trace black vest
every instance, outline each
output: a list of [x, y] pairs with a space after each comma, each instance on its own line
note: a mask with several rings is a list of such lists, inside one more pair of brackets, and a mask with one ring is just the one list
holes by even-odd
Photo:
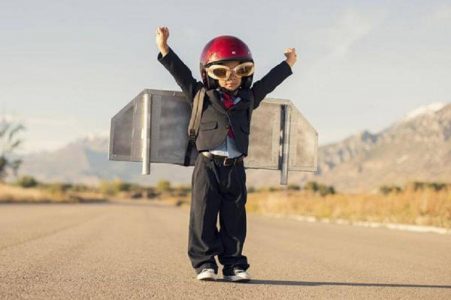
[[225, 109], [221, 99], [220, 94], [217, 90], [209, 90], [206, 92], [203, 109], [198, 136], [196, 142], [196, 147], [198, 151], [211, 150], [222, 144], [226, 139], [229, 126], [233, 129], [237, 150], [247, 155], [248, 151], [250, 127], [250, 104], [251, 90], [240, 90], [237, 96], [242, 99], [229, 109]]

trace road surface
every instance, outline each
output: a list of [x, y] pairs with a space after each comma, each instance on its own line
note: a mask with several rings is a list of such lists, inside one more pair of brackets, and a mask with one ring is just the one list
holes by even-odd
[[451, 235], [406, 232], [377, 228], [354, 227], [349, 225], [310, 223], [288, 219], [279, 219], [254, 215], [249, 215], [247, 239], [244, 254], [248, 256], [251, 267], [249, 271], [254, 280], [249, 283], [197, 282], [186, 255], [188, 219], [188, 209], [157, 204], [137, 202], [98, 204], [54, 204], [28, 205], [12, 204], [0, 205], [0, 299], [29, 298], [35, 299], [100, 298], [130, 299], [147, 298], [170, 299], [278, 299], [327, 299], [334, 298], [351, 299], [451, 299]]

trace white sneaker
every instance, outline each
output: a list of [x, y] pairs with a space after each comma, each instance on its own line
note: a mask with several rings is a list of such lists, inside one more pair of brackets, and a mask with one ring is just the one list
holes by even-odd
[[245, 270], [239, 269], [234, 269], [233, 272], [235, 274], [231, 275], [224, 275], [224, 280], [228, 281], [237, 282], [247, 282], [251, 280], [250, 276]]
[[205, 268], [207, 269], [203, 269], [197, 276], [197, 280], [206, 281], [212, 281], [216, 280], [216, 274], [214, 270], [215, 269], [209, 268]]

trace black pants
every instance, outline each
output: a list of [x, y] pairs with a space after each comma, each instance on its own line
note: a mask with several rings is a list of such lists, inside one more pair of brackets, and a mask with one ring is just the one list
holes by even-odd
[[[223, 273], [229, 276], [235, 266], [245, 270], [249, 267], [246, 257], [242, 255], [243, 246], [246, 235], [246, 216], [245, 205], [247, 197], [245, 170], [242, 161], [231, 166], [224, 166], [218, 161], [199, 154], [194, 167], [192, 179], [192, 194], [190, 216], [188, 253], [193, 267], [198, 274], [204, 268], [212, 268], [217, 272], [218, 268], [215, 259], [216, 254], [220, 263], [224, 266]], [[219, 229], [216, 227], [219, 214]]]

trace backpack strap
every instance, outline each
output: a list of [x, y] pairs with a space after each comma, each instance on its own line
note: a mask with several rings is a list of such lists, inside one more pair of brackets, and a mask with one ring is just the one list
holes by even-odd
[[250, 91], [249, 96], [250, 103], [248, 116], [249, 118], [249, 122], [251, 122], [252, 115], [254, 108], [254, 101], [255, 103], [254, 95], [252, 91]]
[[184, 166], [189, 166], [190, 164], [191, 153], [197, 137], [199, 129], [202, 112], [206, 89], [202, 86], [197, 92], [193, 100], [193, 104], [192, 109], [190, 120], [188, 128], [188, 133], [189, 139], [186, 151], [185, 153]]

